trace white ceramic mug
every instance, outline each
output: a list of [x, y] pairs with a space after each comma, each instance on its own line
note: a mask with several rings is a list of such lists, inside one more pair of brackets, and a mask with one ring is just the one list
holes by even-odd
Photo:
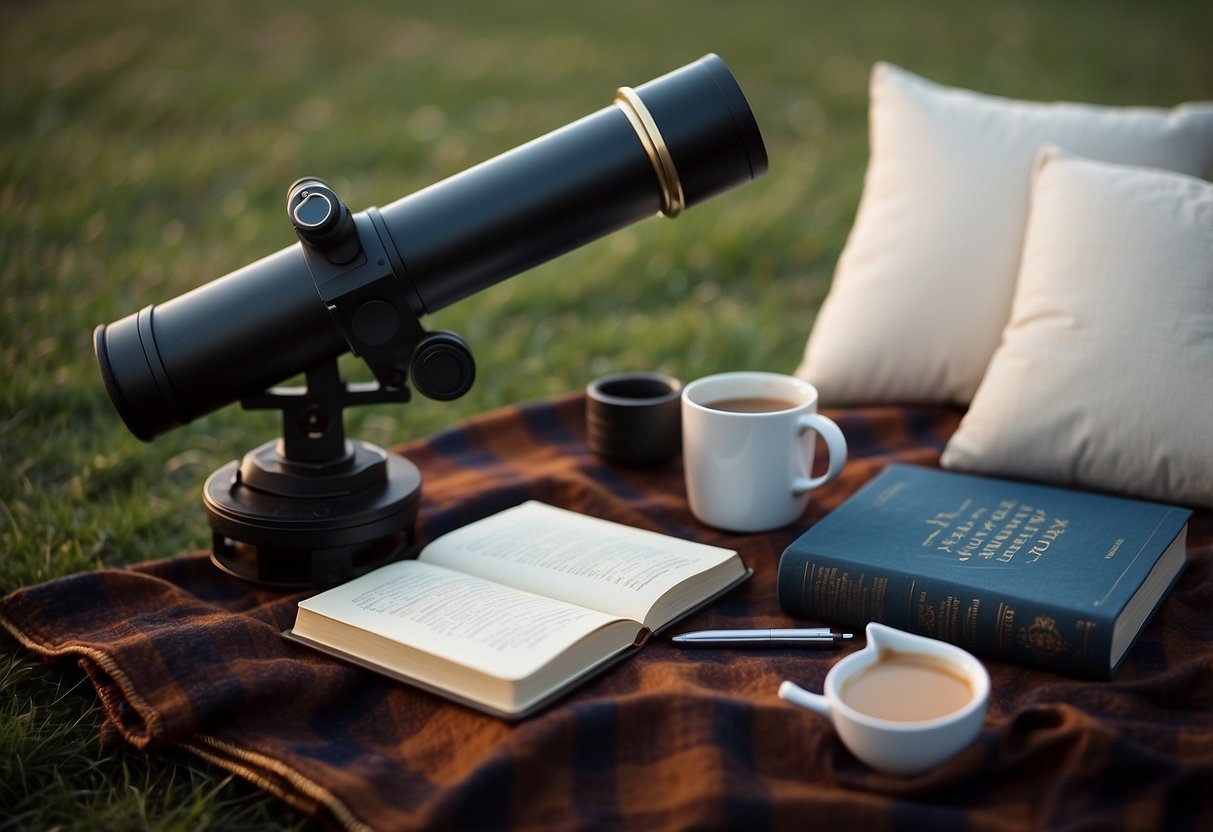
[[[832, 722], [845, 746], [859, 759], [876, 769], [889, 774], [906, 775], [921, 773], [947, 760], [968, 745], [979, 733], [987, 709], [990, 687], [989, 675], [982, 663], [965, 650], [944, 642], [908, 633], [877, 623], [869, 623], [866, 630], [868, 646], [836, 663], [826, 676], [823, 695], [812, 694], [789, 681], [782, 682], [778, 692], [781, 698], [819, 714]], [[843, 697], [847, 681], [869, 669], [889, 651], [926, 656], [945, 665], [968, 683], [972, 697], [960, 708], [933, 718], [910, 721], [879, 718], [851, 707]]]
[[[759, 372], [732, 372], [704, 377], [684, 387], [682, 398], [683, 453], [688, 498], [692, 512], [700, 521], [725, 530], [756, 533], [781, 527], [795, 521], [807, 507], [810, 491], [837, 477], [846, 462], [846, 441], [836, 423], [817, 412], [818, 393], [812, 385], [791, 376]], [[713, 405], [735, 399], [771, 399], [785, 402], [787, 407], [759, 412], [737, 412], [718, 409]], [[828, 470], [818, 477], [811, 477], [816, 435], [820, 435], [829, 449]]]

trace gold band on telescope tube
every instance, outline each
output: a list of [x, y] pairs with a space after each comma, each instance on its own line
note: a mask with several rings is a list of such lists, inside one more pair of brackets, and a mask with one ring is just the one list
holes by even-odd
[[633, 89], [625, 86], [616, 90], [614, 104], [620, 108], [628, 119], [650, 160], [656, 174], [661, 192], [661, 214], [671, 218], [677, 216], [685, 208], [685, 198], [679, 177], [671, 156], [656, 124], [643, 101]]

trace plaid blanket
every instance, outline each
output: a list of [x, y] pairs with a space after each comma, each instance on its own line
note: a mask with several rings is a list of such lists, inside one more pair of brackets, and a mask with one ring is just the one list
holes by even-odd
[[[17, 591], [0, 602], [0, 622], [28, 648], [48, 658], [73, 657], [85, 668], [105, 707], [105, 737], [145, 749], [176, 745], [237, 774], [320, 820], [347, 828], [505, 830], [581, 828], [714, 829], [830, 829], [1213, 828], [1213, 513], [1201, 512], [1191, 524], [1188, 568], [1112, 683], [1084, 682], [991, 661], [992, 706], [979, 740], [943, 766], [911, 779], [878, 775], [849, 755], [825, 720], [779, 701], [775, 691], [785, 677], [815, 691], [840, 653], [684, 651], [658, 641], [533, 719], [511, 725], [284, 641], [300, 597], [252, 588], [220, 574], [201, 552], [122, 569], [92, 572]], [[585, 448], [583, 398], [576, 395], [484, 415], [446, 433], [400, 448], [425, 474], [419, 536], [423, 541], [531, 497], [610, 519], [737, 549], [757, 573], [745, 586], [686, 622], [689, 627], [792, 626], [775, 601], [776, 565], [784, 546], [892, 460], [934, 465], [960, 414], [943, 408], [881, 408], [832, 412], [850, 441], [851, 458], [842, 477], [818, 491], [799, 525], [764, 535], [729, 535], [702, 526], [689, 515], [678, 461], [652, 471], [630, 471], [601, 464]]]

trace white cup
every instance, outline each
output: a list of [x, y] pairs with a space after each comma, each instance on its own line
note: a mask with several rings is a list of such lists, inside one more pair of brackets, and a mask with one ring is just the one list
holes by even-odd
[[[784, 681], [778, 690], [781, 698], [810, 710], [831, 721], [845, 746], [858, 758], [879, 771], [897, 775], [909, 775], [923, 772], [947, 760], [968, 745], [979, 733], [987, 709], [990, 687], [989, 675], [980, 661], [959, 647], [940, 641], [908, 633], [876, 623], [869, 623], [866, 629], [868, 646], [836, 663], [825, 677], [824, 696], [807, 692], [791, 681]], [[962, 707], [937, 717], [912, 721], [880, 718], [856, 709], [843, 699], [847, 681], [868, 669], [890, 651], [926, 656], [947, 666], [949, 670], [967, 681], [972, 696]]]
[[[817, 412], [818, 393], [812, 385], [791, 376], [759, 372], [731, 372], [701, 378], [684, 387], [682, 398], [683, 455], [690, 510], [701, 522], [726, 530], [742, 532], [768, 531], [794, 522], [806, 509], [810, 491], [834, 479], [841, 472], [847, 457], [845, 438], [835, 422]], [[786, 408], [761, 412], [733, 412], [713, 407], [723, 401], [738, 399], [772, 399], [787, 402]], [[818, 477], [811, 477], [816, 435], [820, 434], [829, 449], [828, 470]]]

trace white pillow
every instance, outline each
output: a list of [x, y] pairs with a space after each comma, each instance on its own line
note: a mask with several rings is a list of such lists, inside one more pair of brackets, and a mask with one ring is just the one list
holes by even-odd
[[1182, 174], [1091, 161], [1047, 147], [1036, 162], [1023, 258], [1009, 323], [970, 408], [946, 448], [941, 462], [949, 468], [1080, 485], [1166, 501], [1213, 507], [1213, 184]]
[[816, 386], [825, 405], [926, 402], [969, 403], [1007, 322], [1021, 247], [1032, 163], [1041, 144], [1051, 142], [1092, 158], [1204, 175], [1213, 162], [1213, 103], [1187, 104], [1172, 109], [1099, 107], [1085, 104], [1021, 102], [940, 86], [883, 62], [872, 71], [870, 96], [870, 160], [856, 220], [796, 374]]

